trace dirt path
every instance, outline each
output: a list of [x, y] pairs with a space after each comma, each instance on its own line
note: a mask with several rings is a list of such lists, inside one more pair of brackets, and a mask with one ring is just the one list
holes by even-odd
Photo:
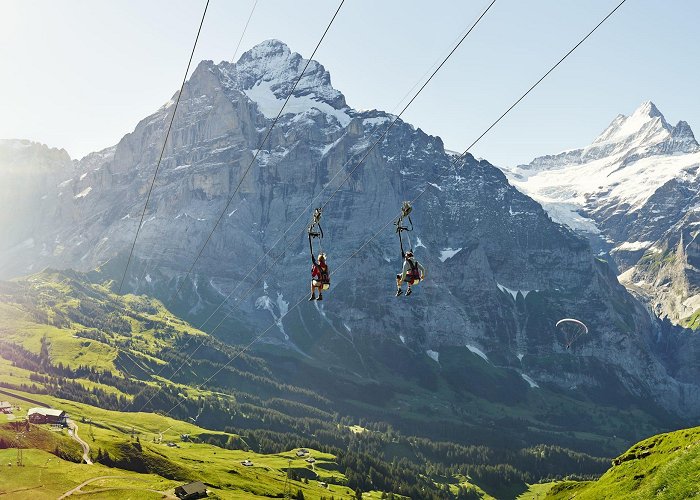
[[78, 427], [73, 420], [68, 419], [67, 424], [68, 422], [69, 432], [72, 438], [80, 444], [83, 450], [83, 460], [87, 465], [92, 465], [93, 463], [89, 456], [90, 448], [88, 444], [78, 436]]
[[[75, 494], [79, 495], [87, 493], [81, 492], [82, 488], [89, 484], [100, 480], [109, 479], [122, 479], [141, 480], [130, 476], [99, 476], [87, 480], [60, 496], [57, 500], [62, 500]], [[178, 498], [171, 493], [166, 491], [160, 491], [146, 488], [130, 487], [114, 487], [112, 488], [109, 487], [92, 490], [88, 493], [96, 493], [110, 491], [118, 491], [122, 490], [127, 491], [147, 491], [162, 495], [164, 498], [171, 499], [176, 499]]]
[[99, 477], [92, 478], [87, 480], [60, 496], [58, 500], [61, 500], [70, 496], [76, 493], [80, 492], [81, 488], [91, 483], [99, 480], [108, 479], [129, 479], [129, 476], [97, 476]]

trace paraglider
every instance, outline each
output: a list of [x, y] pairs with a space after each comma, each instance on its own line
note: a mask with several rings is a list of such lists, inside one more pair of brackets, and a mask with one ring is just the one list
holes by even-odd
[[[311, 223], [308, 228], [308, 237], [312, 264], [311, 295], [308, 301], [319, 300], [323, 300], [323, 296], [322, 291], [330, 289], [330, 275], [328, 266], [326, 262], [326, 256], [322, 249], [322, 245], [323, 231], [320, 224], [321, 212], [321, 208], [316, 208], [313, 214]], [[313, 238], [318, 238], [319, 242], [320, 252], [317, 259], [314, 252], [313, 243]], [[318, 291], [318, 297], [315, 296]]]
[[576, 319], [570, 318], [565, 318], [558, 321], [555, 325], [558, 337], [567, 349], [580, 337], [588, 333], [588, 328], [584, 323]]
[[[396, 227], [396, 233], [398, 233], [403, 264], [401, 273], [397, 274], [396, 279], [397, 287], [396, 296], [398, 297], [403, 294], [402, 284], [407, 282], [406, 297], [412, 294], [412, 286], [417, 284], [425, 278], [425, 268], [414, 257], [409, 238], [409, 251], [404, 251], [402, 232], [413, 231], [413, 224], [410, 215], [412, 208], [409, 202], [404, 201], [402, 207], [402, 213], [394, 223]], [[404, 226], [404, 219], [407, 219], [410, 226]]]

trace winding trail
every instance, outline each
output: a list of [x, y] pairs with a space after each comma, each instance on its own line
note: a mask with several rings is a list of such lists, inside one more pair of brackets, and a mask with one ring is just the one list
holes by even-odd
[[78, 436], [78, 427], [76, 423], [68, 418], [67, 423], [69, 428], [69, 432], [72, 438], [80, 444], [83, 450], [83, 461], [89, 465], [93, 465], [93, 463], [89, 456], [90, 448], [88, 444]]
[[[75, 494], [80, 495], [86, 493], [81, 491], [83, 487], [94, 482], [107, 479], [128, 479], [140, 481], [144, 479], [133, 478], [132, 476], [99, 476], [87, 480], [60, 496], [57, 500], [62, 500]], [[146, 488], [130, 487], [107, 487], [89, 491], [91, 494], [100, 492], [124, 490], [125, 491], [147, 491], [162, 495], [163, 498], [172, 499], [176, 499], [178, 498], [168, 491], [160, 491]]]
[[129, 476], [99, 476], [87, 480], [60, 496], [57, 500], [62, 500], [76, 493], [80, 493], [81, 488], [91, 483], [99, 480], [108, 479], [129, 479]]

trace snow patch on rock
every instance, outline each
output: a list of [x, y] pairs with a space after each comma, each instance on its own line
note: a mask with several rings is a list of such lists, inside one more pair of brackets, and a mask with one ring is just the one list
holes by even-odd
[[[340, 123], [342, 127], [346, 127], [350, 123], [351, 118], [346, 111], [347, 108], [343, 110], [339, 110], [327, 103], [314, 99], [314, 93], [302, 96], [292, 96], [288, 102], [284, 109], [284, 114], [290, 113], [295, 114], [303, 113], [315, 109], [335, 118]], [[258, 105], [258, 109], [267, 119], [273, 119], [277, 116], [285, 101], [276, 97], [271, 88], [271, 82], [262, 81], [250, 89], [243, 91], [247, 96]]]
[[86, 197], [92, 191], [92, 187], [88, 187], [76, 195], [75, 194], [74, 199], [77, 199]]
[[273, 301], [267, 294], [257, 298], [254, 306], [258, 309], [264, 309], [269, 311], [273, 318], [277, 327], [284, 336], [285, 340], [289, 340], [289, 336], [285, 332], [282, 320], [288, 311], [288, 302], [284, 301], [282, 293], [278, 292], [276, 301]]
[[632, 252], [646, 249], [651, 246], [655, 242], [651, 241], [641, 241], [636, 242], [625, 242], [617, 246], [612, 250], [613, 252], [620, 251], [628, 251]]
[[526, 298], [529, 293], [533, 292], [537, 292], [540, 290], [515, 290], [505, 286], [497, 282], [495, 283], [501, 292], [510, 294], [515, 301], [518, 293], [522, 294], [523, 298]]
[[381, 116], [377, 117], [371, 118], [366, 118], [362, 121], [364, 125], [369, 126], [376, 126], [391, 121], [391, 118], [386, 116]]
[[539, 386], [537, 383], [537, 382], [527, 375], [523, 373], [520, 373], [521, 377], [528, 383], [531, 388], [539, 388]]
[[473, 353], [477, 355], [483, 359], [487, 362], [490, 363], [490, 361], [487, 356], [482, 350], [475, 346], [468, 344], [466, 344], [467, 349]]
[[426, 350], [426, 354], [432, 359], [436, 362], [439, 363], [439, 352], [431, 350]]
[[440, 261], [443, 262], [453, 257], [462, 250], [462, 247], [456, 249], [448, 248], [441, 250], [439, 258]]

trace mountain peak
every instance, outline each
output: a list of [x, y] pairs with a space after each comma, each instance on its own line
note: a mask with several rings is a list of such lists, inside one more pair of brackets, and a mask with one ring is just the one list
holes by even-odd
[[285, 112], [296, 114], [314, 109], [335, 117], [342, 126], [346, 126], [352, 118], [348, 114], [349, 109], [342, 94], [332, 86], [329, 72], [317, 61], [304, 59], [299, 53], [291, 51], [289, 47], [280, 40], [268, 39], [256, 45], [244, 53], [236, 63], [223, 62], [216, 68], [221, 74], [221, 80], [224, 86], [244, 92], [252, 101], [256, 102], [260, 111], [268, 118], [274, 118], [286, 100]]
[[686, 121], [681, 120], [677, 124], [673, 129], [672, 136], [675, 138], [686, 138], [690, 139], [695, 140], [694, 135], [690, 126]]
[[636, 109], [632, 115], [632, 117], [639, 116], [643, 116], [651, 118], [655, 118], [658, 117], [664, 119], [663, 115], [652, 101], [649, 100], [644, 102]]
[[672, 129], [654, 103], [650, 101], [645, 101], [630, 116], [622, 115], [618, 115], [604, 131], [594, 140], [593, 145], [598, 145], [614, 143], [627, 143], [633, 141], [637, 141], [644, 142], [661, 140], [669, 135]]
[[252, 60], [273, 58], [278, 59], [287, 59], [292, 55], [290, 48], [282, 41], [275, 39], [269, 39], [257, 44], [247, 51], [242, 54], [236, 64]]

